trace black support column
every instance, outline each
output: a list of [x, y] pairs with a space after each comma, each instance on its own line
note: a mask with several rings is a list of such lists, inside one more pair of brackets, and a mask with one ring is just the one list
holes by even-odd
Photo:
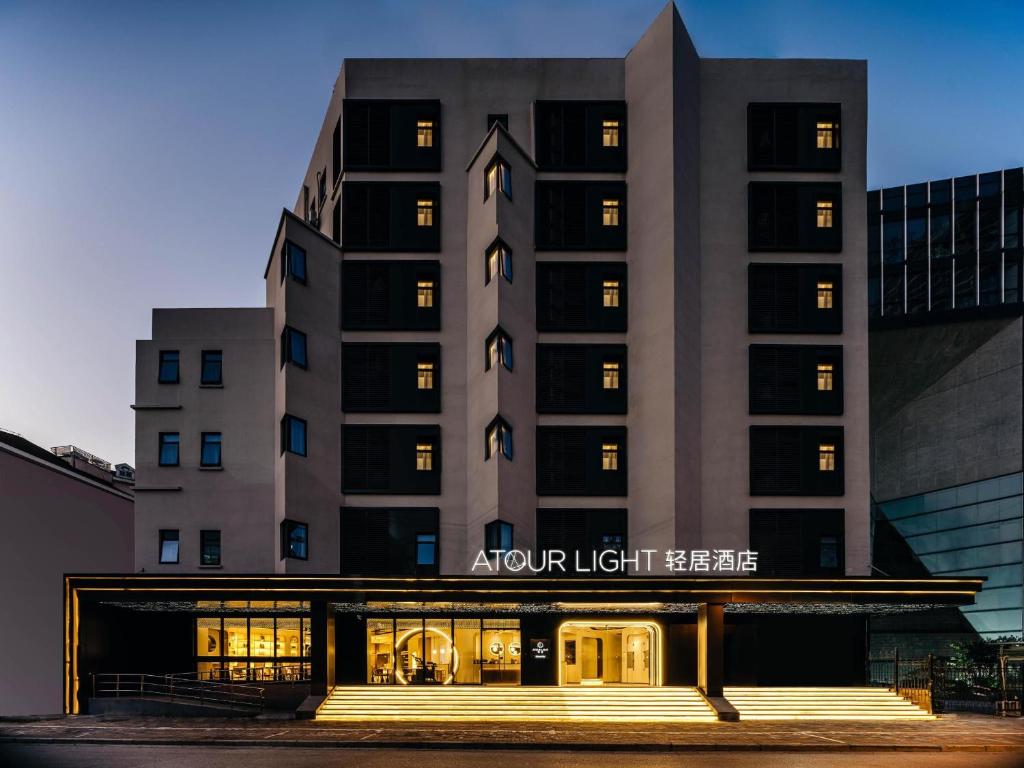
[[311, 687], [310, 692], [312, 696], [326, 696], [335, 683], [335, 619], [332, 604], [324, 600], [314, 600], [311, 604]]
[[719, 697], [723, 696], [724, 674], [724, 605], [703, 603], [698, 605], [697, 630], [697, 667], [698, 686], [706, 697]]

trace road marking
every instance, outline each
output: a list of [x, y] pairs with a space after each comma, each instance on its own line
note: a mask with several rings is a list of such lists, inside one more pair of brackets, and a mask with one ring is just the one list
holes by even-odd
[[846, 743], [840, 740], [805, 731], [798, 731], [797, 733], [804, 735], [829, 741], [840, 744]]

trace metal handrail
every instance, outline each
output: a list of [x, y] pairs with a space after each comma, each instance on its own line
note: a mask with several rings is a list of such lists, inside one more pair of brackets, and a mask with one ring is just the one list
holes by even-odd
[[230, 706], [262, 709], [265, 688], [243, 683], [192, 680], [182, 676], [187, 673], [162, 675], [145, 673], [93, 673], [92, 678], [93, 695], [97, 697], [136, 698], [155, 697], [214, 705], [221, 704]]

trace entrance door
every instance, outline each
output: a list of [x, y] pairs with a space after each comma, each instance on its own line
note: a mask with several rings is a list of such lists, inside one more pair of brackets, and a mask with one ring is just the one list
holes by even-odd
[[580, 682], [598, 681], [603, 679], [603, 638], [586, 636], [581, 639], [582, 653], [581, 663], [582, 669]]
[[559, 629], [559, 682], [563, 685], [615, 685], [648, 686], [661, 684], [660, 659], [659, 655], [661, 634], [660, 626], [653, 622], [631, 621], [572, 621], [563, 623]]

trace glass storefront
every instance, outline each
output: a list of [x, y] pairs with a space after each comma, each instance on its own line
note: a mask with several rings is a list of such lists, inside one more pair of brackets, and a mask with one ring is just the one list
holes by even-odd
[[366, 620], [367, 683], [408, 685], [425, 684], [498, 684], [515, 685], [521, 682], [521, 645], [519, 619], [381, 618]]
[[308, 678], [311, 637], [309, 616], [270, 616], [260, 615], [234, 616], [202, 616], [195, 619], [196, 637], [195, 655], [197, 676], [206, 679], [271, 681]]
[[562, 624], [559, 630], [559, 684], [564, 685], [660, 685], [660, 626], [651, 622], [630, 621], [612, 622], [570, 621]]

